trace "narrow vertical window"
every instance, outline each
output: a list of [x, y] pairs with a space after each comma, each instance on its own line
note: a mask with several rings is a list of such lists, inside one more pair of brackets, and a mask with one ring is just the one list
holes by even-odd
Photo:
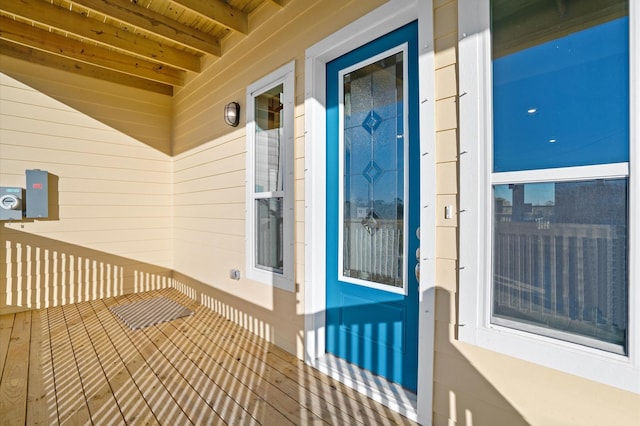
[[250, 278], [287, 289], [292, 289], [293, 246], [292, 183], [293, 169], [293, 64], [290, 64], [249, 86], [247, 97], [247, 274]]
[[273, 88], [255, 97], [254, 108], [254, 153], [254, 190], [256, 219], [255, 220], [255, 267], [264, 269], [279, 273], [283, 272], [283, 216], [282, 205], [284, 196], [283, 153], [285, 147], [283, 139], [284, 134], [283, 107], [284, 85], [280, 84]]

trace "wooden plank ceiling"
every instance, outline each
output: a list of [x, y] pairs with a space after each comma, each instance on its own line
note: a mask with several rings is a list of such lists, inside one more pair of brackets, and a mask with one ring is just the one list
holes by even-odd
[[184, 85], [187, 73], [199, 73], [204, 56], [220, 57], [224, 51], [224, 41], [231, 33], [250, 34], [249, 15], [260, 7], [272, 7], [275, 12], [284, 5], [284, 0], [15, 0], [0, 0], [0, 54], [18, 58], [47, 66], [143, 89], [171, 95], [174, 87]]

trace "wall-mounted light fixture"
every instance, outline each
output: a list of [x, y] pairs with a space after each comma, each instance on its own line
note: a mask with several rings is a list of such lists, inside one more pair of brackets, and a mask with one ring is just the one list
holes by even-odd
[[238, 126], [240, 118], [240, 105], [236, 102], [231, 102], [225, 105], [224, 116], [225, 122], [229, 125], [234, 127]]

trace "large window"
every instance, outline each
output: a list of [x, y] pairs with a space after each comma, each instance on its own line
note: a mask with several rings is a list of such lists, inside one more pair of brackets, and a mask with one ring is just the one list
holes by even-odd
[[[493, 0], [491, 4], [492, 61], [493, 165], [491, 177], [494, 195], [493, 245], [492, 322], [626, 354], [627, 310], [627, 210], [629, 143], [629, 54], [628, 5], [626, 0], [593, 1], [567, 8], [545, 0], [522, 3]], [[611, 165], [605, 170], [600, 165]]]
[[[477, 89], [478, 97], [461, 98], [461, 206], [468, 214], [461, 216], [461, 242], [472, 234], [479, 244], [461, 248], [461, 267], [473, 266], [461, 272], [461, 308], [462, 338], [560, 368], [565, 354], [610, 354], [611, 359], [631, 366], [638, 378], [637, 332], [632, 321], [636, 316], [632, 302], [636, 296], [632, 258], [637, 242], [633, 219], [638, 188], [634, 176], [636, 141], [632, 88], [637, 76], [630, 73], [633, 58], [630, 33], [637, 26], [627, 0], [586, 0], [579, 2], [486, 0], [478, 2], [460, 1], [460, 13], [477, 15], [461, 17], [461, 91]], [[479, 179], [463, 177], [470, 165], [479, 172]], [[577, 371], [589, 363], [569, 368], [585, 376], [593, 376], [590, 371]], [[475, 3], [476, 10], [465, 10], [466, 3]], [[621, 380], [609, 378], [615, 385], [626, 387]], [[475, 35], [463, 32], [475, 25]], [[477, 62], [466, 68], [466, 61]]]
[[293, 94], [294, 68], [293, 62], [250, 86], [247, 95], [247, 273], [250, 278], [286, 289], [292, 290], [293, 249], [293, 202], [292, 198], [293, 154]]

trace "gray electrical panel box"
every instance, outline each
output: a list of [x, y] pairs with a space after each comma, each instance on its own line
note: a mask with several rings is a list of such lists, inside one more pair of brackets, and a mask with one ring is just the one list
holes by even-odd
[[26, 218], [48, 218], [49, 196], [49, 175], [47, 171], [39, 170], [26, 170]]
[[21, 220], [23, 217], [23, 189], [18, 187], [0, 187], [0, 220]]

